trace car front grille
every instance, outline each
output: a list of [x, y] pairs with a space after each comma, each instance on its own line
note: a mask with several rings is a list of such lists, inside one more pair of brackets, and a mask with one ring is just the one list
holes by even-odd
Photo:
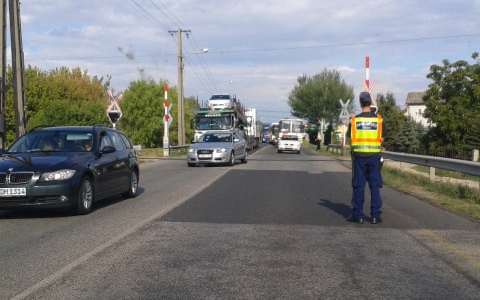
[[200, 154], [212, 154], [213, 152], [213, 150], [203, 149], [205, 150], [198, 150], [197, 153]]
[[30, 182], [33, 176], [33, 172], [13, 172], [11, 173], [0, 173], [0, 184], [22, 184]]

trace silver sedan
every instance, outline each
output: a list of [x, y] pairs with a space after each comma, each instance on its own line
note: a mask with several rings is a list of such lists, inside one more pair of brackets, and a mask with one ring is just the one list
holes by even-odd
[[247, 155], [246, 142], [242, 134], [236, 131], [208, 131], [201, 136], [198, 142], [193, 144], [188, 148], [187, 155], [187, 162], [188, 166], [193, 167], [199, 164], [222, 164], [232, 166], [234, 166], [236, 161], [239, 160], [243, 163], [247, 163]]

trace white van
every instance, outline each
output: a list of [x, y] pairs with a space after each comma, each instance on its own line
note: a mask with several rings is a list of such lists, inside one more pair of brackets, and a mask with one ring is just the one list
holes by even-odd
[[282, 153], [284, 151], [290, 151], [294, 152], [298, 154], [301, 152], [301, 142], [298, 137], [298, 135], [285, 133], [278, 138], [278, 153]]

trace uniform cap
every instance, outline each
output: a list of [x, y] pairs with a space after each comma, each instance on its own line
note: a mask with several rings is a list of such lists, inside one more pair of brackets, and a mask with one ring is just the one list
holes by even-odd
[[359, 98], [361, 102], [371, 102], [372, 100], [370, 94], [371, 93], [365, 92], [361, 92]]
[[362, 107], [366, 107], [371, 105], [372, 103], [372, 99], [370, 95], [370, 93], [366, 92], [361, 92], [359, 97], [360, 101], [360, 106]]

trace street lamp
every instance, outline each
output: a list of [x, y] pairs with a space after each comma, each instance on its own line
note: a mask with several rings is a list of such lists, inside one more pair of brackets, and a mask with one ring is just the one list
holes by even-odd
[[178, 145], [181, 146], [185, 145], [185, 133], [184, 110], [184, 100], [183, 77], [183, 69], [184, 67], [183, 60], [190, 56], [194, 54], [204, 53], [208, 52], [208, 48], [203, 48], [198, 51], [190, 53], [184, 56], [183, 57], [181, 49], [181, 45], [179, 42], [178, 69], [178, 90], [179, 95], [178, 96]]

